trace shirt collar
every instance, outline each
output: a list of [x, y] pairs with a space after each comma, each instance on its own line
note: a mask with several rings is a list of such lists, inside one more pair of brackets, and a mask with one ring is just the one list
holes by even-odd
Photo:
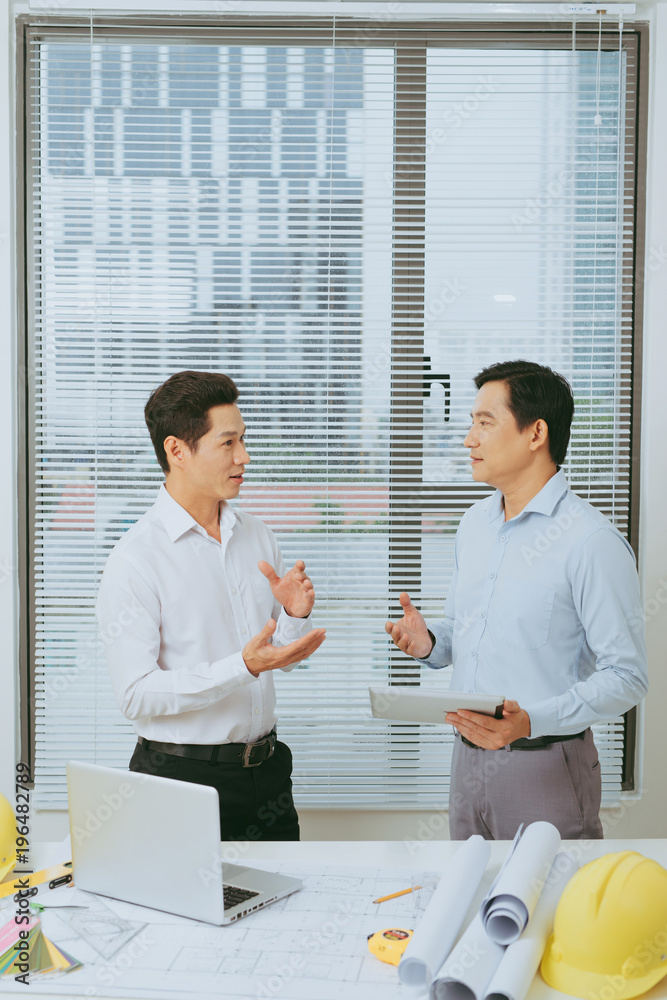
[[[173, 543], [189, 530], [194, 529], [203, 530], [196, 520], [170, 495], [166, 488], [162, 483], [154, 508], [165, 528], [168, 536]], [[226, 502], [221, 501], [220, 522], [221, 527], [231, 532], [238, 516]]]
[[[557, 505], [567, 491], [568, 487], [563, 470], [560, 469], [529, 502], [521, 513], [537, 512], [551, 517]], [[502, 502], [503, 495], [499, 489], [489, 497], [487, 510], [490, 520], [494, 520], [504, 513]]]

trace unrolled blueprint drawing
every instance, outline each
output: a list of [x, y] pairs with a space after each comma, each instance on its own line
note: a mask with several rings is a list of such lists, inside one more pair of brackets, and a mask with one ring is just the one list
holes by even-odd
[[[97, 911], [98, 897], [91, 896], [91, 926], [100, 928], [99, 942], [89, 928], [84, 935], [85, 911], [56, 909], [42, 913], [44, 933], [83, 963], [83, 968], [59, 978], [37, 977], [32, 983], [34, 991], [70, 996], [94, 989], [97, 997], [135, 997], [150, 1000], [226, 1000], [273, 998], [290, 1000], [417, 1000], [414, 990], [401, 985], [396, 967], [381, 962], [368, 952], [367, 937], [375, 931], [394, 926], [414, 929], [426, 908], [440, 873], [416, 868], [351, 867], [252, 862], [256, 866], [303, 878], [304, 888], [228, 926], [218, 927], [105, 898], [101, 904], [111, 912]], [[424, 886], [419, 890], [378, 905], [372, 900], [414, 885]], [[120, 946], [111, 953], [110, 939]]]

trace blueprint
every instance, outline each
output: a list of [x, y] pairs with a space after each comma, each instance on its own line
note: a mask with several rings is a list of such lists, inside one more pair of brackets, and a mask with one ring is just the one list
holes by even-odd
[[[219, 927], [86, 893], [89, 908], [59, 907], [42, 912], [43, 933], [83, 963], [83, 968], [59, 977], [36, 977], [30, 982], [34, 992], [65, 996], [129, 997], [150, 1000], [235, 1000], [273, 998], [291, 1000], [417, 1000], [417, 994], [400, 983], [396, 967], [381, 962], [368, 952], [368, 935], [391, 926], [414, 930], [429, 901], [440, 874], [422, 869], [303, 864], [252, 861], [253, 866], [302, 878], [304, 888], [230, 925]], [[374, 899], [419, 884], [422, 889], [378, 905]], [[0, 984], [0, 994], [17, 990], [12, 981]]]

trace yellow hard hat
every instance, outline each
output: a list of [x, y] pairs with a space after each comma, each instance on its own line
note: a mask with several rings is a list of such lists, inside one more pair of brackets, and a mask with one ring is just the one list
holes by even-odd
[[0, 792], [0, 882], [14, 868], [16, 861], [16, 826], [14, 812], [7, 798]]
[[590, 1000], [627, 1000], [650, 990], [667, 972], [667, 870], [656, 862], [636, 852], [626, 851], [606, 855], [583, 866], [566, 885], [555, 914], [554, 927], [541, 964], [542, 976], [548, 984], [559, 991]]

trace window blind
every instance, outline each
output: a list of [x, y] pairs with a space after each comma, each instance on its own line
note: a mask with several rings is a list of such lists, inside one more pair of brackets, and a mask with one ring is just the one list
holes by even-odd
[[[638, 40], [611, 29], [578, 31], [575, 49], [563, 28], [359, 23], [350, 21], [155, 23], [45, 20], [29, 28], [26, 67], [28, 342], [32, 367], [28, 434], [36, 802], [42, 809], [65, 806], [65, 761], [74, 758], [123, 767], [135, 739], [114, 701], [93, 609], [102, 568], [116, 538], [152, 504], [162, 479], [143, 420], [143, 406], [152, 388], [180, 369], [225, 371], [238, 383], [252, 461], [239, 503], [275, 530], [288, 564], [303, 557], [318, 594], [316, 622], [328, 626], [328, 641], [312, 659], [276, 679], [280, 735], [294, 750], [296, 803], [312, 807], [443, 808], [447, 802], [452, 735], [436, 727], [393, 724], [370, 718], [368, 684], [408, 683], [439, 691], [449, 683], [449, 671], [429, 671], [394, 649], [382, 628], [405, 588], [428, 618], [442, 616], [451, 571], [454, 534], [461, 514], [486, 492], [470, 480], [463, 443], [474, 393], [472, 377], [483, 365], [519, 356], [550, 364], [572, 380], [577, 415], [565, 471], [575, 490], [591, 500], [627, 535], [631, 528], [634, 188]], [[596, 728], [606, 804], [619, 798], [626, 730], [621, 719]]]

